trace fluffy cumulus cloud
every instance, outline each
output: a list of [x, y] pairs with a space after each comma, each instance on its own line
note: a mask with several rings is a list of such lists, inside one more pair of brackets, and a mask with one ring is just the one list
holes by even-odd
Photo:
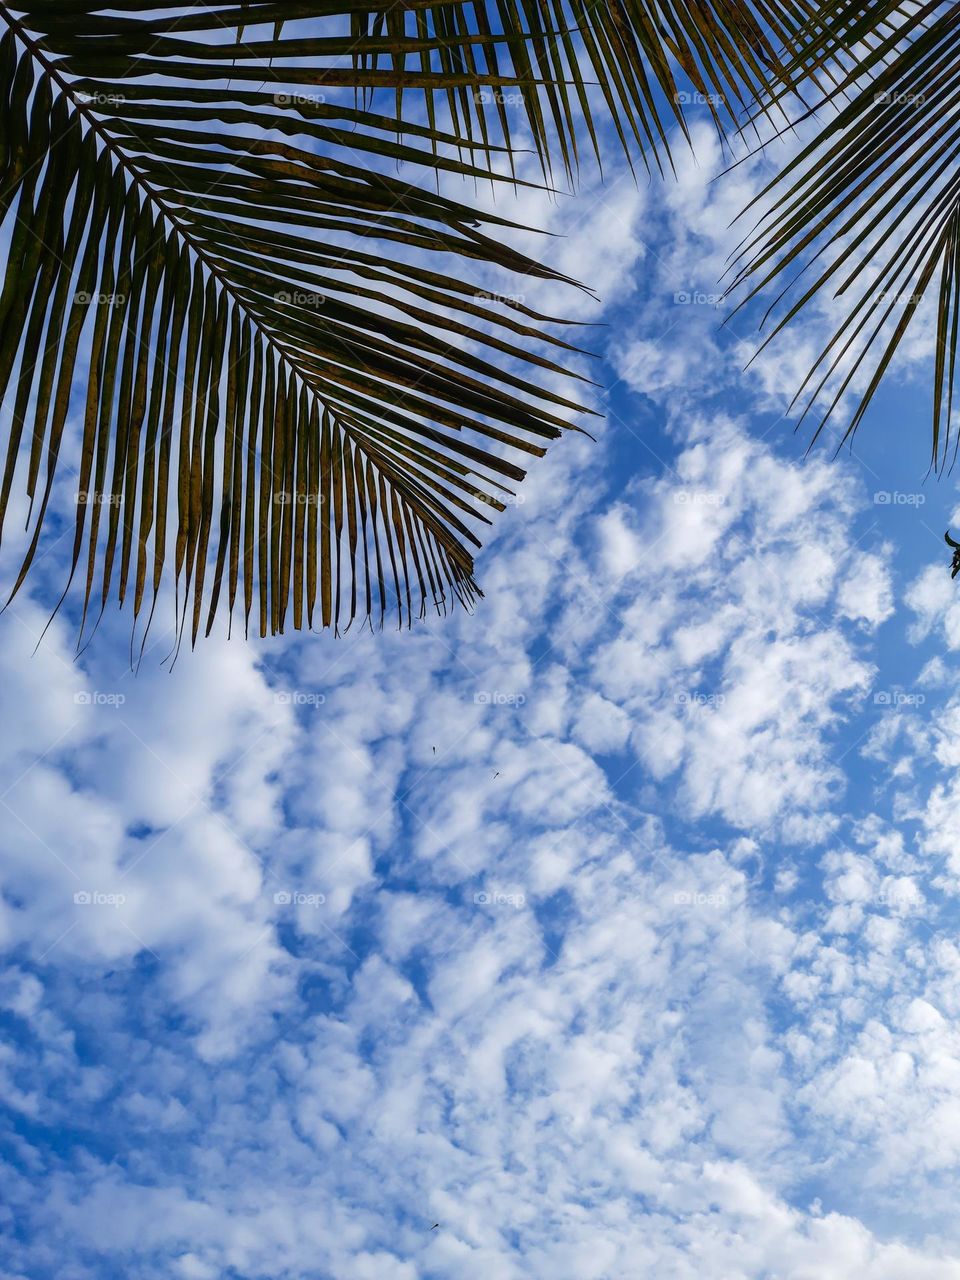
[[878, 556], [868, 561], [866, 587], [859, 591], [864, 565], [849, 541], [849, 521], [857, 500], [846, 478], [823, 463], [789, 468], [728, 420], [714, 418], [677, 457], [669, 474], [638, 485], [596, 521], [599, 557], [607, 575], [609, 597], [622, 615], [592, 657], [591, 671], [602, 692], [630, 715], [632, 744], [645, 774], [678, 780], [678, 804], [698, 818], [716, 813], [738, 827], [764, 832], [774, 828], [793, 840], [805, 840], [835, 819], [823, 801], [842, 780], [829, 755], [830, 734], [844, 703], [868, 690], [873, 674], [844, 618], [876, 625], [890, 613], [886, 572]]
[[8, 1280], [240, 1276], [394, 1280], [547, 1276], [575, 1280], [662, 1275], [713, 1280], [949, 1280], [960, 1275], [960, 1244], [953, 1214], [960, 1146], [957, 782], [953, 599], [941, 568], [895, 569], [892, 533], [868, 521], [870, 485], [850, 462], [802, 457], [789, 438], [769, 432], [768, 385], [736, 377], [704, 306], [671, 299], [673, 332], [646, 332], [639, 280], [695, 292], [696, 237], [713, 245], [742, 193], [709, 182], [716, 158], [702, 138], [703, 169], [683, 163], [676, 187], [643, 195], [619, 180], [578, 227], [572, 208], [545, 210], [570, 237], [550, 249], [569, 268], [595, 265], [624, 321], [610, 351], [620, 377], [602, 443], [569, 437], [535, 473], [480, 564], [487, 597], [476, 617], [426, 623], [410, 634], [307, 636], [261, 645], [212, 638], [168, 672], [153, 658], [129, 673], [122, 621], [109, 620], [78, 662], [59, 619], [31, 657], [46, 614], [26, 597], [0, 625], [3, 816], [0, 1094], [10, 1134], [0, 1158], [0, 1274]]

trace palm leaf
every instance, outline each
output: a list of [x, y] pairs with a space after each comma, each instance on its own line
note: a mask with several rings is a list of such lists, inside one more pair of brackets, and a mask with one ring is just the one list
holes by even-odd
[[960, 30], [960, 4], [919, 4], [880, 0], [868, 7], [844, 0], [822, 5], [816, 19], [797, 38], [795, 56], [784, 60], [784, 78], [795, 83], [813, 71], [830, 75], [831, 86], [803, 118], [823, 111], [828, 120], [761, 195], [774, 203], [740, 247], [734, 285], [744, 289], [740, 307], [762, 292], [776, 291], [767, 313], [775, 317], [768, 342], [823, 290], [848, 303], [842, 321], [822, 350], [793, 403], [804, 402], [803, 417], [820, 405], [816, 437], [849, 395], [855, 404], [841, 439], [852, 438], [925, 298], [936, 298], [936, 351], [933, 392], [932, 466], [941, 468], [955, 457], [956, 439], [951, 446], [960, 290], [960, 68], [955, 52]]
[[600, 93], [622, 138], [663, 149], [666, 120], [684, 120], [674, 67], [708, 97], [719, 125], [750, 97], [774, 60], [773, 41], [806, 17], [807, 5], [769, 0], [648, 5], [617, 0], [497, 0], [489, 5], [417, 1], [380, 11], [332, 0], [291, 0], [214, 6], [141, 0], [25, 0], [12, 7], [1, 1], [0, 84], [7, 126], [0, 151], [0, 212], [7, 220], [8, 258], [0, 301], [0, 390], [9, 418], [0, 501], [0, 536], [20, 481], [29, 503], [27, 547], [11, 593], [19, 590], [37, 556], [70, 415], [83, 417], [70, 584], [78, 574], [84, 584], [81, 630], [102, 614], [112, 590], [150, 618], [169, 571], [176, 584], [179, 634], [209, 632], [222, 600], [265, 634], [305, 625], [341, 626], [396, 610], [398, 623], [478, 596], [471, 548], [523, 468], [586, 411], [555, 386], [577, 350], [522, 301], [493, 300], [450, 264], [461, 258], [528, 278], [564, 279], [508, 243], [513, 221], [396, 177], [392, 164], [515, 185], [514, 144], [503, 90], [512, 89], [546, 175], [558, 151], [567, 173], [575, 169], [584, 134], [597, 146], [590, 101]]

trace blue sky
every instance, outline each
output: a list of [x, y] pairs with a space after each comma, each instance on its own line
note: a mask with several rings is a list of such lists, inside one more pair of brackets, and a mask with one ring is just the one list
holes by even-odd
[[596, 286], [603, 308], [540, 284], [533, 306], [599, 320], [608, 416], [596, 442], [569, 436], [533, 472], [478, 561], [485, 598], [475, 616], [427, 621], [411, 633], [307, 635], [248, 645], [217, 634], [167, 672], [162, 624], [137, 677], [128, 672], [128, 620], [111, 615], [78, 663], [68, 610], [32, 655], [63, 565], [56, 550], [0, 622], [3, 855], [0, 1095], [6, 1122], [0, 1169], [0, 1277], [387, 1280], [488, 1277], [888, 1280], [960, 1277], [954, 1174], [960, 1157], [960, 989], [956, 659], [960, 614], [942, 535], [957, 507], [954, 479], [925, 480], [930, 342], [925, 316], [851, 455], [806, 449], [782, 411], [831, 315], [819, 304], [747, 373], [754, 315], [718, 330], [725, 309], [707, 303], [736, 237], [727, 224], [762, 178], [759, 162], [715, 183], [722, 159], [706, 126], [671, 183], [638, 187], [616, 168], [574, 203], [526, 194], [518, 221], [550, 222], [550, 260]]

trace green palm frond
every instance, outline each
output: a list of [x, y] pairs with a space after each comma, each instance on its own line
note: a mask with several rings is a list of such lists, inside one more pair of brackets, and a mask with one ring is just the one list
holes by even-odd
[[555, 389], [577, 350], [520, 300], [493, 299], [452, 266], [462, 260], [542, 280], [565, 279], [508, 244], [515, 223], [399, 177], [391, 166], [515, 185], [509, 89], [547, 175], [558, 153], [568, 174], [575, 169], [584, 135], [598, 145], [590, 101], [602, 98], [622, 139], [662, 154], [669, 121], [684, 121], [675, 70], [705, 96], [721, 126], [777, 66], [773, 45], [808, 17], [809, 4], [767, 0], [645, 4], [623, 0], [491, 0], [491, 4], [412, 1], [380, 11], [337, 0], [253, 0], [228, 6], [151, 0], [1, 0], [0, 92], [3, 96], [0, 201], [9, 250], [0, 301], [0, 390], [8, 420], [0, 495], [0, 531], [21, 491], [29, 503], [27, 548], [12, 591], [19, 590], [37, 554], [67, 430], [81, 434], [71, 574], [83, 583], [83, 627], [111, 595], [151, 614], [167, 572], [175, 577], [181, 632], [209, 631], [222, 600], [265, 633], [395, 614], [400, 622], [477, 596], [471, 547], [523, 467], [585, 412], [576, 399]]
[[852, 438], [924, 299], [936, 300], [936, 344], [933, 384], [932, 464], [938, 470], [955, 457], [957, 440], [951, 445], [960, 297], [960, 65], [956, 53], [960, 32], [960, 4], [924, 4], [877, 0], [868, 6], [843, 0], [819, 6], [816, 22], [807, 27], [792, 59], [784, 59], [784, 75], [795, 83], [813, 70], [830, 75], [831, 87], [804, 118], [823, 113], [813, 136], [761, 195], [774, 202], [740, 249], [735, 284], [744, 289], [740, 307], [763, 291], [776, 292], [767, 314], [776, 317], [767, 342], [823, 291], [844, 302], [844, 317], [797, 394], [806, 415], [817, 406], [817, 435], [848, 394], [855, 405], [842, 439]]

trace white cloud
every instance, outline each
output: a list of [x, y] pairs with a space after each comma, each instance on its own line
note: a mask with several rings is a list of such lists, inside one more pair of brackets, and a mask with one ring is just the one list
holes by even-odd
[[[950, 1173], [960, 1155], [960, 954], [941, 909], [960, 886], [953, 779], [909, 797], [920, 840], [895, 810], [841, 812], [853, 765], [901, 757], [903, 786], [931, 767], [955, 768], [956, 711], [922, 725], [916, 708], [879, 713], [873, 736], [856, 740], [877, 657], [871, 631], [891, 617], [890, 548], [856, 536], [864, 495], [850, 465], [792, 461], [704, 392], [738, 386], [713, 308], [672, 302], [673, 289], [702, 287], [725, 257], [722, 226], [758, 173], [747, 167], [731, 188], [709, 184], [720, 158], [698, 133], [703, 168], [682, 160], [676, 186], [657, 198], [620, 182], [555, 259], [633, 304], [636, 260], [663, 297], [618, 356], [624, 381], [654, 397], [662, 386], [680, 406], [651, 453], [638, 447], [627, 477], [612, 453], [636, 437], [608, 429], [609, 449], [570, 438], [550, 452], [480, 563], [487, 599], [478, 613], [400, 635], [299, 636], [269, 646], [209, 641], [169, 674], [145, 666], [136, 680], [112, 666], [113, 621], [77, 668], [59, 623], [32, 665], [24, 648], [43, 620], [25, 601], [22, 627], [0, 632], [0, 671], [10, 730], [2, 748], [10, 816], [0, 929], [16, 961], [0, 985], [0, 1004], [16, 1030], [0, 1061], [2, 1098], [28, 1121], [1, 1176], [20, 1231], [0, 1247], [7, 1275], [261, 1277], [557, 1276], [866, 1280], [960, 1277]], [[926, 575], [906, 594], [923, 634], [954, 625], [942, 577]], [[762, 360], [760, 384], [781, 395], [785, 372]], [[664, 206], [687, 220], [675, 243], [662, 233]], [[551, 211], [553, 229], [574, 228], [574, 207]], [[78, 887], [124, 901], [74, 903]], [[62, 1147], [46, 1140], [46, 1122], [62, 1125]], [[115, 701], [75, 702], [92, 689]]]

